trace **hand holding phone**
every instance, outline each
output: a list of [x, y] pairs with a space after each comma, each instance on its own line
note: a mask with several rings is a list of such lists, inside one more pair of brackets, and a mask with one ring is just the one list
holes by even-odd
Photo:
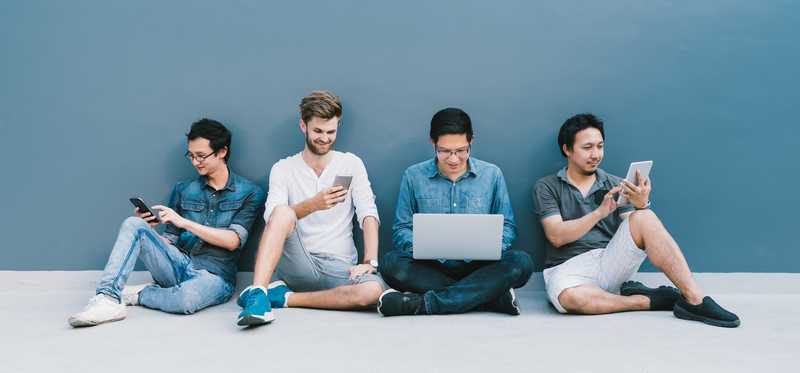
[[337, 175], [334, 180], [333, 185], [334, 186], [342, 186], [345, 190], [349, 190], [350, 185], [352, 181], [353, 176], [347, 176]]
[[131, 203], [135, 206], [136, 210], [136, 215], [146, 221], [152, 225], [160, 223], [160, 220], [157, 214], [151, 209], [147, 205], [140, 197], [133, 197], [129, 199]]

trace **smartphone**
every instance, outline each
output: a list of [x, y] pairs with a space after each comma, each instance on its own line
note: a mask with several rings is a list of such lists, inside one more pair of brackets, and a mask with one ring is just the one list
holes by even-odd
[[[636, 171], [638, 170], [641, 178], [648, 178], [651, 169], [654, 161], [641, 161], [639, 162], [632, 162], [629, 167], [626, 178], [625, 179], [631, 183], [638, 186], [636, 182]], [[620, 193], [617, 203], [619, 205], [623, 205], [628, 203], [628, 199]]]
[[333, 186], [343, 186], [345, 190], [349, 190], [350, 185], [352, 181], [353, 176], [336, 176], [333, 183]]
[[152, 211], [142, 199], [143, 198], [137, 197], [133, 197], [129, 199], [132, 204], [136, 207], [137, 207], [140, 213], [145, 213], [149, 212], [150, 214], [156, 218], [156, 222], [160, 222], [160, 220], [157, 214]]

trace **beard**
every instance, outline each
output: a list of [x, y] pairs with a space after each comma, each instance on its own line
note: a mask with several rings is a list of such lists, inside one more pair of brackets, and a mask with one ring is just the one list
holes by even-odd
[[334, 143], [333, 141], [326, 145], [329, 145], [327, 149], [323, 150], [320, 146], [312, 142], [307, 134], [306, 136], [306, 144], [308, 149], [314, 154], [318, 156], [323, 156], [325, 155], [331, 150]]

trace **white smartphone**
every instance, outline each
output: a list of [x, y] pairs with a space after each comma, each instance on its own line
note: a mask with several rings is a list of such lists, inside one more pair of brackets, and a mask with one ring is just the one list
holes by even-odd
[[334, 180], [333, 185], [334, 186], [343, 186], [345, 190], [349, 190], [349, 189], [353, 176], [345, 176], [337, 175]]
[[[648, 178], [651, 169], [654, 161], [645, 161], [633, 162], [631, 163], [627, 172], [626, 180], [636, 185], [636, 171], [638, 170], [642, 178]], [[619, 205], [624, 205], [629, 203], [628, 199], [620, 193], [617, 203]]]

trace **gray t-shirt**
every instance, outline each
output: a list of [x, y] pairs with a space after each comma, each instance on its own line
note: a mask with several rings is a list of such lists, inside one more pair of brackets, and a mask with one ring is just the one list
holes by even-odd
[[[540, 220], [553, 215], [560, 215], [564, 221], [578, 219], [590, 213], [599, 207], [605, 194], [623, 180], [600, 169], [597, 170], [597, 178], [585, 199], [579, 190], [566, 179], [566, 167], [560, 170], [557, 174], [546, 176], [537, 181], [533, 190], [533, 199], [535, 211]], [[623, 220], [619, 215], [635, 210], [631, 204], [620, 207], [614, 212], [599, 222], [584, 235], [577, 240], [559, 248], [554, 248], [551, 244], [547, 244], [545, 267], [549, 268], [558, 265], [575, 256], [591, 250], [606, 247]]]

